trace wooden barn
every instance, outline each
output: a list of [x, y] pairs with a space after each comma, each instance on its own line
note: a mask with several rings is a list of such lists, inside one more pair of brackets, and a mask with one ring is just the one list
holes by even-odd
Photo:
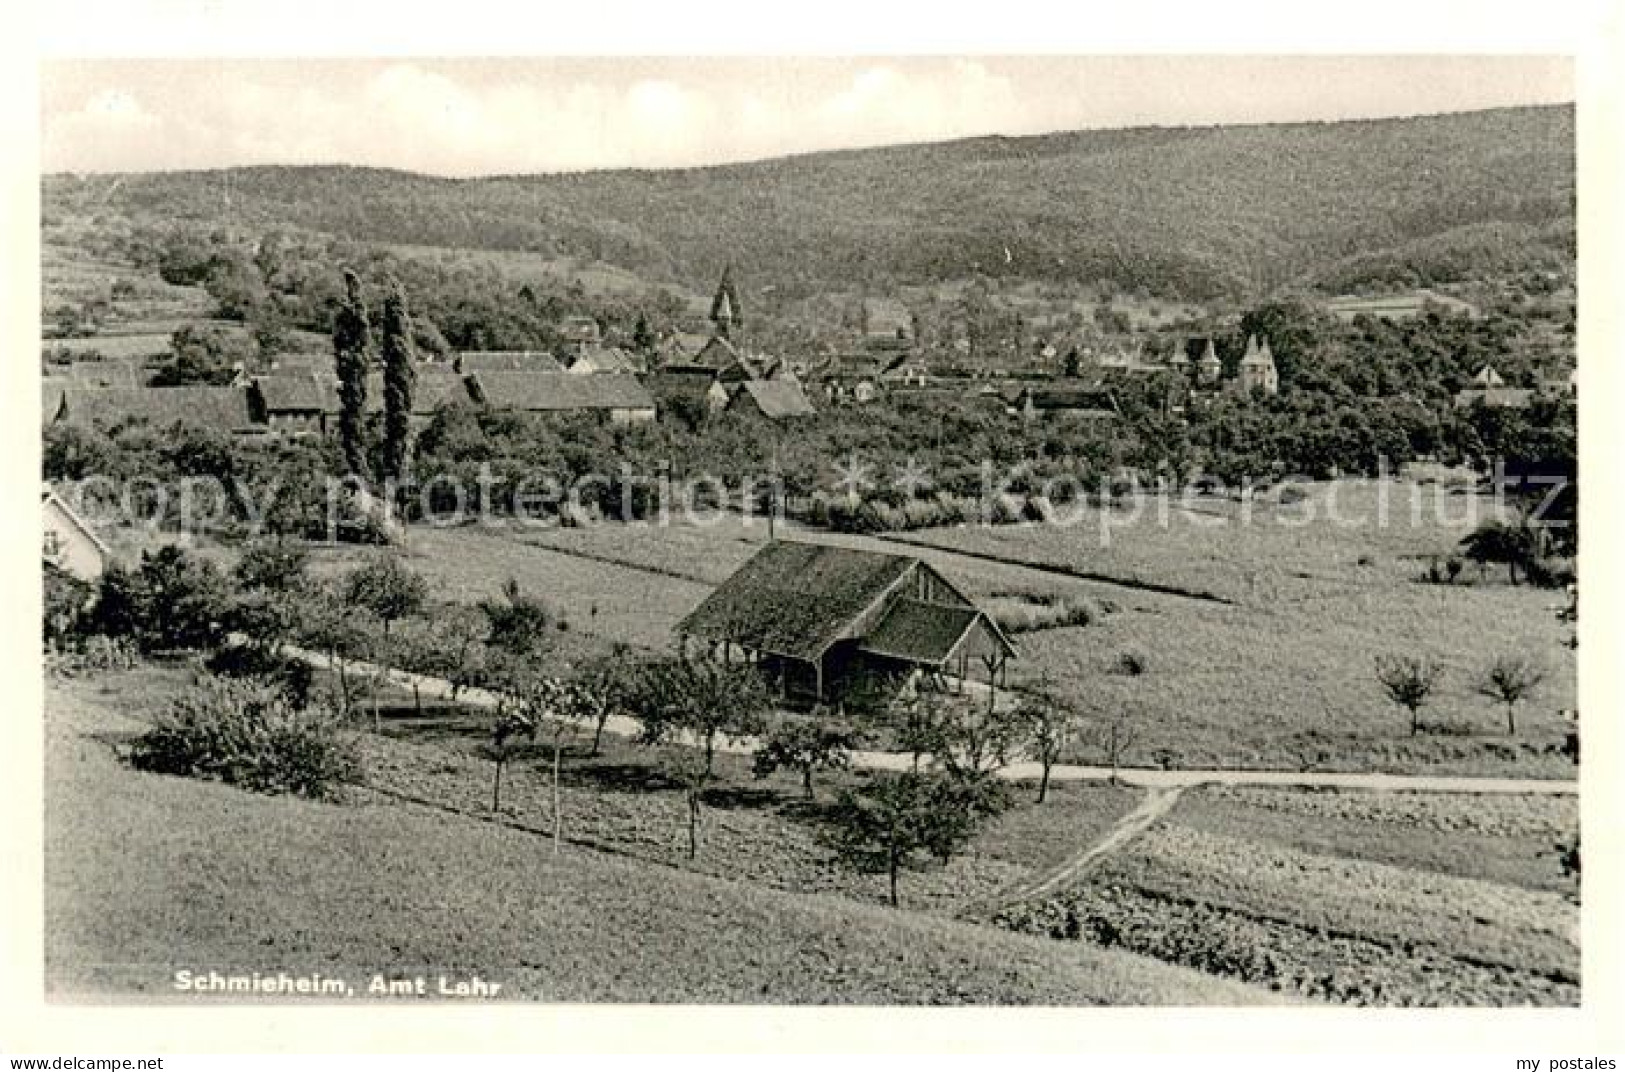
[[838, 700], [867, 676], [891, 677], [919, 673], [947, 689], [954, 679], [988, 678], [1002, 683], [1006, 663], [1016, 650], [997, 624], [937, 571], [917, 558], [800, 541], [774, 541], [765, 546], [677, 626], [685, 651], [696, 641], [727, 660], [737, 656], [760, 667], [780, 696], [819, 701]]

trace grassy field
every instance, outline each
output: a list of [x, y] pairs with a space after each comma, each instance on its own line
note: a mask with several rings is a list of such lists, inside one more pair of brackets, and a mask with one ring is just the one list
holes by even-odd
[[[1209, 519], [1121, 526], [1102, 548], [1098, 526], [968, 527], [911, 534], [909, 541], [1064, 569], [1081, 569], [1218, 596], [1232, 604], [1136, 592], [1094, 626], [1048, 631], [1021, 638], [1021, 658], [1012, 665], [1013, 683], [1031, 686], [1043, 677], [1090, 709], [1127, 711], [1139, 742], [1132, 751], [1143, 762], [1156, 748], [1170, 749], [1178, 765], [1524, 773], [1537, 776], [1572, 776], [1572, 765], [1558, 753], [1576, 691], [1573, 653], [1563, 645], [1571, 631], [1553, 615], [1561, 593], [1507, 585], [1498, 573], [1453, 586], [1421, 585], [1413, 580], [1426, 556], [1450, 552], [1466, 524], [1436, 520], [1410, 524], [1409, 485], [1350, 482], [1316, 488], [1313, 498], [1296, 507], [1257, 506], [1254, 521], [1240, 524], [1237, 503], [1202, 504], [1230, 520], [1204, 528]], [[1373, 674], [1379, 655], [1426, 655], [1444, 666], [1446, 675], [1423, 713], [1423, 733], [1412, 739], [1403, 712], [1388, 703]], [[1518, 737], [1505, 736], [1501, 712], [1474, 690], [1477, 678], [1494, 658], [1507, 652], [1523, 655], [1547, 671], [1539, 693], [1521, 711]], [[1386, 493], [1399, 524], [1345, 526], [1327, 521], [1326, 502], [1335, 486], [1341, 516], [1377, 518], [1378, 496]], [[1149, 668], [1137, 677], [1113, 672], [1119, 655], [1130, 650], [1144, 652]]]
[[1579, 1001], [1578, 882], [1563, 875], [1551, 846], [1578, 825], [1573, 801], [1517, 799], [1491, 801], [1443, 796], [1213, 788], [1188, 792], [1168, 818], [1059, 897], [1009, 910], [1004, 919], [1017, 929], [1096, 941], [1306, 996], [1360, 1004], [1443, 1005], [1575, 1005]]
[[1459, 298], [1426, 289], [1421, 289], [1388, 295], [1342, 295], [1325, 300], [1325, 304], [1333, 314], [1349, 320], [1360, 314], [1393, 319], [1413, 318], [1420, 315], [1429, 302], [1449, 312], [1480, 315], [1477, 307]]
[[[1106, 610], [1090, 624], [1023, 633], [1009, 673], [1016, 688], [1045, 686], [1071, 698], [1098, 719], [1123, 713], [1133, 739], [1124, 756], [1129, 765], [1351, 770], [1573, 777], [1573, 763], [1560, 752], [1576, 687], [1569, 627], [1554, 619], [1561, 593], [1507, 585], [1499, 572], [1449, 587], [1414, 582], [1426, 557], [1451, 551], [1473, 515], [1462, 496], [1444, 496], [1453, 513], [1411, 524], [1411, 495], [1432, 496], [1438, 486], [1354, 481], [1312, 488], [1310, 500], [1287, 507], [1258, 503], [1249, 522], [1236, 502], [1201, 500], [1208, 517], [1113, 526], [1109, 545], [1098, 545], [1099, 526], [1038, 525], [927, 530], [898, 541], [806, 531], [787, 524], [786, 536], [919, 555], [992, 609], [1036, 597], [1086, 598]], [[504, 526], [412, 530], [406, 555], [441, 598], [466, 602], [491, 597], [508, 576], [552, 603], [582, 637], [665, 650], [677, 622], [766, 541], [765, 527], [732, 519], [714, 526], [601, 524], [575, 529]], [[1443, 664], [1446, 675], [1422, 713], [1422, 733], [1411, 737], [1406, 714], [1387, 700], [1374, 675], [1378, 656], [1422, 654]], [[1476, 691], [1477, 678], [1503, 652], [1523, 655], [1546, 670], [1545, 682], [1518, 713], [1518, 735], [1505, 735], [1504, 712]], [[320, 552], [319, 572], [337, 574], [369, 552], [340, 549]], [[1376, 518], [1380, 507], [1397, 523], [1342, 525], [1327, 520], [1333, 493], [1340, 517]], [[1147, 670], [1138, 676], [1118, 672], [1119, 658], [1130, 651], [1144, 654]], [[1025, 564], [1089, 572], [1121, 583], [1040, 572]], [[1141, 582], [1212, 595], [1226, 602], [1141, 589]], [[1099, 751], [1080, 747], [1071, 758], [1099, 763]]]
[[533, 833], [366, 794], [343, 806], [253, 796], [228, 787], [131, 772], [113, 755], [118, 742], [140, 727], [128, 716], [161, 694], [172, 671], [47, 683], [46, 992], [55, 999], [142, 995], [177, 999], [170, 982], [177, 970], [310, 974], [345, 980], [360, 1001], [371, 979], [425, 977], [432, 993], [440, 975], [501, 982], [500, 1000], [883, 1003], [1212, 1004], [1269, 1002], [1272, 994], [1121, 952], [1073, 946], [820, 894], [779, 892], [752, 883], [717, 879], [571, 846], [556, 859]]

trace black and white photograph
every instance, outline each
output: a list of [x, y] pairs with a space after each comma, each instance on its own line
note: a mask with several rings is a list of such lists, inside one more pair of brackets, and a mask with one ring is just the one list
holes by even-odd
[[1560, 54], [1085, 54], [51, 57], [38, 65], [38, 329], [42, 879], [34, 987], [47, 1006], [899, 1006], [1578, 1010], [1591, 1005], [1582, 898], [1580, 658], [1580, 594], [1579, 395], [1598, 355], [1582, 361], [1577, 62]]

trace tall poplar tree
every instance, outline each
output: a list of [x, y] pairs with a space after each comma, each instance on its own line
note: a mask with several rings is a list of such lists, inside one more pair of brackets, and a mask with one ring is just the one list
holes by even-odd
[[364, 440], [364, 416], [371, 340], [366, 308], [362, 298], [359, 278], [352, 269], [344, 271], [346, 299], [334, 318], [333, 339], [340, 396], [339, 434], [347, 468], [353, 474], [365, 477], [368, 470]]
[[410, 322], [404, 290], [399, 281], [391, 278], [383, 311], [381, 354], [384, 367], [384, 407], [385, 413], [383, 462], [385, 478], [399, 480], [405, 475], [410, 442], [410, 422], [415, 384], [414, 353]]

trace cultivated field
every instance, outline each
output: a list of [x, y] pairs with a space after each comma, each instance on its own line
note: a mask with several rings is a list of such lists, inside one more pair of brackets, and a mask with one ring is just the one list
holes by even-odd
[[1016, 929], [1127, 949], [1305, 996], [1366, 1004], [1578, 1004], [1579, 978], [1577, 879], [1564, 877], [1553, 847], [1576, 830], [1578, 818], [1573, 799], [1514, 798], [1490, 801], [1472, 797], [1211, 788], [1187, 792], [1170, 817], [1058, 896], [1008, 909], [1002, 918]]

